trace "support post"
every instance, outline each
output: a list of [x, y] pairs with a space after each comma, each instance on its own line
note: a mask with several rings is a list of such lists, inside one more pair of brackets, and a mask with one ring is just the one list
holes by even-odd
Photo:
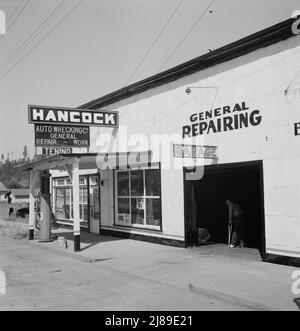
[[74, 251], [76, 252], [80, 251], [80, 222], [79, 191], [79, 161], [80, 160], [76, 159], [73, 161], [72, 170], [73, 168], [72, 175], [73, 197], [73, 221], [74, 241]]

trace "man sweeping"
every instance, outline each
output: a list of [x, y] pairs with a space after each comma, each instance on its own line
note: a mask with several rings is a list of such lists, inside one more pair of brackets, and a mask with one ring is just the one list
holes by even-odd
[[243, 209], [236, 203], [231, 200], [233, 199], [227, 199], [226, 201], [227, 207], [228, 205], [229, 218], [228, 233], [229, 231], [228, 239], [228, 243], [230, 248], [233, 248], [238, 246], [242, 248], [244, 247], [244, 220]]

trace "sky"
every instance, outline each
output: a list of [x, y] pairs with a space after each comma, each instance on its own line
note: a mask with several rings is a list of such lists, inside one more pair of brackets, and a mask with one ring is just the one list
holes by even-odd
[[[300, 9], [300, 0], [215, 0], [204, 16], [203, 13], [213, 0], [0, 0], [0, 9], [6, 13], [6, 35], [0, 35], [0, 154], [21, 158], [24, 145], [28, 146], [32, 157], [34, 152], [34, 126], [28, 123], [27, 114], [27, 104], [35, 104], [66, 107], [77, 107], [87, 102], [123, 87], [131, 76], [153, 42], [157, 40], [149, 53], [128, 83], [130, 84], [208, 52], [208, 49], [215, 49], [289, 18], [294, 10]], [[161, 68], [179, 44], [181, 45], [165, 65]], [[32, 38], [34, 31], [39, 31], [36, 38]], [[191, 33], [181, 42], [194, 25]], [[26, 40], [32, 41], [26, 44]]]

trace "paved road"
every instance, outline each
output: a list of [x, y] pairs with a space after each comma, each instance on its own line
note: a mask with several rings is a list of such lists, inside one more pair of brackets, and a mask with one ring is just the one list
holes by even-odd
[[0, 268], [6, 272], [7, 278], [7, 295], [0, 295], [0, 310], [225, 310], [243, 310], [247, 308], [214, 299], [188, 288], [184, 289], [137, 275], [112, 269], [102, 265], [100, 260], [96, 263], [88, 263], [63, 255], [56, 251], [46, 250], [31, 245], [27, 242], [0, 238]]

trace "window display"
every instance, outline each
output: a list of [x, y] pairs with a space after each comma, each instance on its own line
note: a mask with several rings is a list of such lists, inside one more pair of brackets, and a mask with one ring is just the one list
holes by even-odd
[[116, 225], [131, 226], [153, 229], [160, 229], [161, 225], [161, 212], [160, 197], [161, 193], [160, 176], [160, 169], [140, 169], [138, 170], [117, 170], [115, 174], [116, 180]]

